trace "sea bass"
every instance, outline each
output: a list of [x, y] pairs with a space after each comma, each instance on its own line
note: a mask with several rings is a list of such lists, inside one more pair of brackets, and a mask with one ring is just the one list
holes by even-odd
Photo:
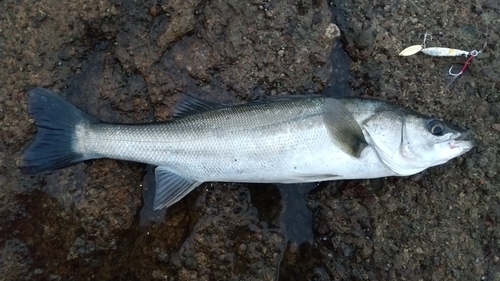
[[42, 88], [34, 88], [28, 92], [28, 109], [38, 128], [36, 138], [25, 151], [18, 164], [23, 172], [28, 174], [61, 168], [88, 159], [109, 158], [146, 163], [157, 166], [155, 171], [156, 185], [154, 208], [160, 209], [174, 204], [203, 182], [297, 183], [349, 179], [361, 179], [412, 175], [432, 166], [439, 165], [470, 150], [475, 145], [465, 131], [451, 126], [441, 121], [380, 100], [355, 98], [333, 98], [313, 95], [301, 96], [286, 96], [235, 106], [222, 105], [193, 98], [186, 98], [177, 104], [173, 120], [165, 122], [142, 124], [110, 124], [91, 117], [54, 93]]

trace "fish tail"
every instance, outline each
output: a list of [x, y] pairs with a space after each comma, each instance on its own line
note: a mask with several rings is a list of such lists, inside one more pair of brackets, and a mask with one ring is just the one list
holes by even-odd
[[80, 110], [59, 96], [52, 92], [42, 88], [34, 88], [27, 92], [28, 110], [34, 119], [38, 129], [35, 139], [24, 152], [18, 164], [19, 167], [24, 174], [32, 174], [44, 171], [58, 169], [89, 158], [74, 149], [74, 143], [76, 139], [75, 129], [78, 124], [98, 123], [99, 121]]

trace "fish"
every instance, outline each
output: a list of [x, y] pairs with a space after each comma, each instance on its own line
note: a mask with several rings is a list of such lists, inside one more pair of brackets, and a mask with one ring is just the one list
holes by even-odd
[[185, 95], [172, 110], [172, 118], [168, 121], [138, 124], [114, 124], [103, 122], [85, 113], [58, 95], [46, 89], [36, 87], [27, 92], [28, 111], [37, 126], [37, 134], [18, 161], [18, 166], [24, 174], [33, 174], [62, 168], [85, 160], [107, 158], [151, 164], [156, 166], [155, 173], [156, 186], [154, 204], [155, 210], [171, 206], [204, 182], [289, 183], [297, 183], [413, 175], [433, 166], [442, 164], [465, 153], [474, 147], [475, 143], [470, 133], [445, 122], [383, 100], [359, 98], [335, 98], [318, 95], [295, 95], [275, 97], [233, 106], [203, 100]]

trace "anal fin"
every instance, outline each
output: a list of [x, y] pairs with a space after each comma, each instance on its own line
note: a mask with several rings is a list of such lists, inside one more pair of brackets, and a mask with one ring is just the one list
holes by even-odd
[[184, 178], [172, 172], [165, 167], [160, 166], [155, 169], [156, 189], [153, 210], [158, 210], [172, 205], [180, 200], [184, 197], [195, 188], [203, 182], [198, 182], [194, 180]]

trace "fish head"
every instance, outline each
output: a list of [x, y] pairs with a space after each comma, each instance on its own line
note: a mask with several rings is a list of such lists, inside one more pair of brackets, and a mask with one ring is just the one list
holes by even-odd
[[430, 167], [442, 164], [468, 151], [474, 147], [474, 142], [466, 131], [452, 126], [442, 121], [407, 110], [392, 110], [386, 111], [378, 112], [363, 123], [363, 128], [364, 132], [367, 136], [368, 141], [372, 146], [383, 163], [389, 168], [399, 175], [412, 175]]

